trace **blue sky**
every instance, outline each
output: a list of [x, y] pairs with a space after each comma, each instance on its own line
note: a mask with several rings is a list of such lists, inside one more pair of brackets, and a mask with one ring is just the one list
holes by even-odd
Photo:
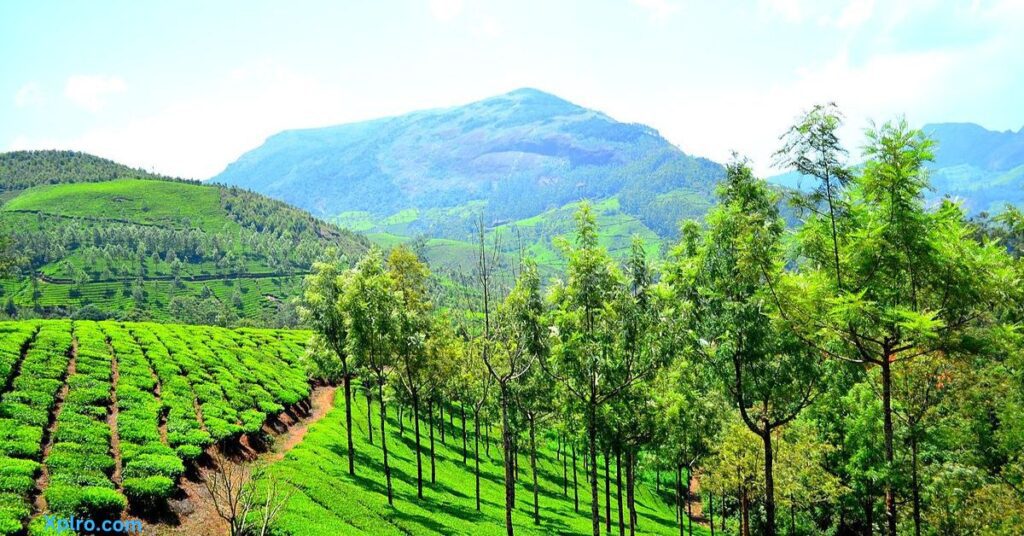
[[694, 0], [523, 0], [500, 2], [464, 0], [237, 2], [52, 1], [0, 2], [0, 149], [67, 148], [82, 150], [163, 173], [206, 179], [270, 135], [284, 129], [328, 125], [468, 102], [526, 86], [548, 91], [621, 120], [649, 124], [686, 152], [723, 160], [734, 150], [750, 156], [761, 174], [773, 173], [768, 164], [778, 136], [803, 108], [834, 99], [848, 115], [847, 143], [856, 148], [866, 124], [904, 114], [912, 122], [971, 121], [996, 130], [1024, 128], [1024, 0], [976, 0], [972, 1], [768, 0], [701, 2]]

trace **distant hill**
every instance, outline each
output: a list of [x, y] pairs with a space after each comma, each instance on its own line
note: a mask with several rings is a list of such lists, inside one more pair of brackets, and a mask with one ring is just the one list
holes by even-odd
[[124, 178], [175, 180], [168, 177], [129, 167], [110, 160], [85, 153], [73, 151], [41, 151], [36, 150], [0, 153], [0, 193], [19, 190], [39, 185], [78, 182], [93, 182]]
[[605, 115], [535, 89], [522, 89], [455, 108], [422, 111], [400, 116], [325, 128], [281, 132], [238, 159], [212, 181], [244, 187], [282, 200], [360, 230], [394, 232], [396, 224], [407, 237], [421, 232], [440, 237], [463, 239], [482, 212], [493, 226], [530, 217], [585, 199], [616, 199], [620, 210], [663, 236], [674, 235], [678, 219], [702, 214], [710, 204], [714, 184], [724, 175], [720, 164], [686, 155], [648, 126], [620, 123]]
[[[958, 199], [969, 213], [976, 214], [983, 211], [998, 212], [1007, 203], [1024, 207], [1024, 128], [1015, 133], [1011, 131], [999, 132], [991, 131], [972, 123], [939, 123], [926, 125], [921, 129], [937, 142], [934, 161], [928, 164], [932, 188], [927, 197], [932, 200], [948, 197]], [[774, 183], [791, 188], [808, 187], [811, 183], [794, 173], [786, 173], [768, 179]]]
[[[352, 259], [362, 254], [370, 243], [363, 237], [312, 217], [308, 213], [272, 199], [237, 188], [204, 185], [142, 174], [135, 179], [130, 168], [81, 153], [39, 151], [0, 155], [0, 162], [17, 162], [14, 175], [0, 175], [0, 185], [33, 187], [11, 190], [0, 210], [0, 226], [13, 237], [23, 262], [20, 275], [0, 280], [0, 302], [6, 311], [21, 314], [86, 314], [92, 317], [148, 318], [199, 323], [230, 323], [287, 324], [292, 313], [285, 303], [297, 294], [302, 276], [327, 247], [334, 247]], [[85, 166], [80, 175], [71, 166], [75, 161]]]

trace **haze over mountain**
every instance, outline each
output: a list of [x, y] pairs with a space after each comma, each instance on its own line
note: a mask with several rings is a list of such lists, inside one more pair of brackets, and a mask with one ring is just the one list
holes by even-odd
[[[652, 127], [617, 122], [613, 118], [535, 89], [521, 89], [459, 107], [431, 110], [332, 127], [281, 132], [227, 167], [214, 181], [243, 187], [286, 201], [388, 245], [422, 235], [433, 237], [423, 245], [426, 257], [455, 266], [472, 257], [465, 241], [472, 235], [478, 216], [483, 214], [489, 228], [514, 230], [543, 264], [555, 265], [561, 262], [550, 239], [571, 230], [575, 203], [585, 198], [594, 201], [603, 228], [610, 230], [602, 239], [613, 253], [626, 251], [631, 234], [638, 234], [657, 252], [663, 239], [675, 237], [679, 220], [702, 216], [714, 201], [714, 184], [724, 174], [721, 164], [687, 154], [664, 139]], [[970, 213], [999, 210], [1006, 202], [1024, 205], [1024, 132], [993, 132], [971, 123], [928, 124], [923, 129], [937, 141], [935, 162], [931, 164], [932, 199], [950, 196], [961, 200]], [[773, 183], [792, 188], [806, 187], [807, 181], [791, 173], [769, 178]], [[516, 246], [507, 240], [507, 251], [513, 254]]]
[[293, 204], [330, 219], [379, 221], [412, 208], [416, 213], [402, 217], [410, 231], [462, 237], [480, 211], [485, 212], [490, 224], [530, 217], [581, 199], [617, 199], [622, 211], [639, 219], [660, 234], [673, 234], [677, 219], [701, 214], [709, 206], [714, 183], [723, 175], [721, 166], [706, 159], [692, 157], [663, 139], [656, 130], [643, 125], [620, 123], [605, 115], [535, 89], [521, 89], [459, 107], [422, 111], [394, 117], [318, 129], [287, 131], [274, 136], [227, 167], [214, 181], [249, 188]]

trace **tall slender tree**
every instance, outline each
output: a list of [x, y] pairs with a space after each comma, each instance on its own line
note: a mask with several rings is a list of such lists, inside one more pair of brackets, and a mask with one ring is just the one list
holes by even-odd
[[553, 341], [550, 359], [544, 359], [545, 372], [564, 387], [567, 393], [578, 401], [584, 414], [591, 500], [592, 536], [600, 536], [600, 520], [598, 486], [598, 413], [602, 406], [627, 390], [636, 382], [653, 374], [659, 364], [657, 352], [621, 353], [615, 350], [615, 333], [621, 319], [607, 304], [614, 301], [616, 294], [629, 292], [622, 275], [598, 241], [596, 219], [589, 204], [584, 203], [576, 215], [577, 229], [574, 246], [563, 242], [562, 247], [568, 259], [568, 278], [565, 284], [555, 285], [549, 297], [553, 307]]
[[348, 470], [350, 474], [355, 474], [353, 438], [352, 437], [352, 409], [351, 383], [354, 364], [350, 363], [350, 353], [348, 347], [348, 325], [341, 295], [345, 277], [344, 268], [344, 261], [335, 249], [328, 249], [323, 260], [314, 263], [312, 273], [305, 278], [302, 302], [299, 311], [304, 322], [311, 327], [321, 347], [326, 348], [328, 352], [314, 353], [314, 359], [321, 373], [328, 379], [342, 381], [345, 400]]
[[400, 305], [392, 280], [384, 269], [382, 252], [373, 247], [368, 254], [357, 264], [350, 276], [345, 280], [341, 300], [347, 316], [348, 338], [347, 348], [357, 359], [366, 374], [372, 376], [378, 389], [380, 437], [388, 503], [393, 505], [393, 492], [386, 434], [387, 410], [385, 391], [395, 365], [394, 358], [396, 345], [395, 334], [398, 330], [398, 312]]

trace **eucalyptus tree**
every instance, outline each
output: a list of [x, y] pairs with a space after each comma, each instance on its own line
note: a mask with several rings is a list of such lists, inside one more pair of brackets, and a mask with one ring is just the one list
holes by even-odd
[[431, 309], [426, 286], [429, 271], [412, 250], [400, 245], [392, 250], [387, 259], [388, 273], [399, 303], [395, 314], [394, 337], [395, 341], [394, 354], [395, 367], [400, 384], [408, 396], [413, 410], [413, 419], [417, 473], [417, 497], [423, 499], [423, 476], [420, 419], [420, 407], [424, 394], [428, 394], [436, 375], [432, 374], [430, 355], [426, 350], [426, 341]]
[[[535, 364], [513, 386], [512, 393], [518, 412], [526, 421], [528, 427], [533, 495], [534, 523], [540, 525], [539, 490], [537, 471], [537, 427], [540, 421], [546, 418], [555, 411], [555, 400], [552, 396], [554, 386], [549, 377]], [[517, 321], [521, 333], [526, 335], [525, 345], [530, 353], [538, 359], [547, 354], [547, 342], [546, 327], [542, 320], [544, 305], [540, 292], [540, 280], [535, 263], [526, 260], [521, 270], [517, 285], [506, 301], [512, 311], [516, 311]]]
[[388, 502], [393, 505], [393, 493], [387, 443], [386, 426], [387, 420], [385, 390], [389, 384], [390, 375], [395, 367], [395, 350], [399, 343], [396, 339], [400, 303], [391, 278], [384, 269], [382, 252], [374, 246], [358, 263], [344, 283], [341, 296], [342, 307], [346, 311], [348, 332], [347, 349], [357, 360], [365, 376], [371, 377], [378, 390], [380, 430], [380, 437]]
[[776, 282], [781, 278], [784, 268], [782, 237], [785, 227], [777, 206], [777, 197], [764, 182], [754, 177], [746, 162], [738, 160], [728, 164], [726, 177], [717, 190], [720, 203], [708, 216], [708, 229], [692, 260], [698, 269], [690, 272], [694, 279], [677, 281], [692, 288], [694, 312], [689, 318], [696, 337], [693, 349], [708, 360], [732, 398], [745, 425], [761, 439], [764, 452], [765, 508], [765, 534], [775, 535], [775, 502], [773, 482], [773, 432], [794, 419], [810, 403], [819, 374], [820, 361], [813, 349], [802, 343], [774, 311], [772, 296]]
[[[797, 234], [800, 275], [779, 284], [772, 295], [793, 332], [816, 351], [841, 360], [880, 369], [885, 460], [889, 476], [896, 472], [892, 397], [894, 368], [923, 355], [957, 352], [974, 353], [969, 346], [972, 331], [996, 321], [994, 317], [1015, 287], [1003, 246], [978, 242], [959, 207], [946, 200], [932, 210], [926, 207], [922, 193], [929, 187], [925, 164], [932, 159], [933, 142], [902, 120], [869, 130], [863, 172], [836, 198], [824, 200], [843, 210], [809, 215]], [[887, 533], [894, 536], [897, 528], [897, 490], [891, 476], [884, 483]]]
[[313, 354], [315, 364], [326, 379], [336, 381], [340, 379], [343, 385], [345, 401], [348, 468], [350, 474], [355, 474], [353, 438], [352, 437], [352, 411], [351, 382], [353, 365], [350, 361], [350, 353], [348, 347], [348, 323], [342, 301], [342, 288], [346, 279], [350, 274], [345, 272], [344, 262], [335, 249], [328, 249], [323, 260], [313, 263], [312, 273], [305, 278], [301, 305], [299, 311], [301, 318], [312, 330], [318, 346], [327, 349], [327, 352], [317, 352]]
[[628, 292], [626, 282], [604, 248], [599, 245], [595, 217], [589, 204], [584, 203], [576, 215], [577, 230], [574, 244], [561, 243], [568, 260], [568, 277], [564, 284], [555, 284], [548, 297], [553, 306], [552, 344], [550, 358], [543, 360], [545, 371], [566, 390], [567, 394], [576, 399], [584, 413], [588, 461], [587, 468], [590, 474], [592, 530], [594, 536], [600, 535], [600, 521], [597, 470], [598, 413], [602, 406], [625, 392], [636, 382], [650, 376], [659, 366], [659, 356], [652, 352], [618, 352], [615, 347], [616, 333], [622, 320], [617, 311], [607, 305], [617, 300], [616, 295]]
[[484, 302], [484, 315], [485, 321], [482, 359], [498, 390], [498, 402], [500, 409], [505, 488], [505, 517], [507, 533], [511, 536], [514, 532], [512, 517], [515, 502], [516, 460], [517, 451], [513, 427], [514, 393], [520, 381], [530, 372], [534, 365], [546, 352], [546, 328], [542, 322], [544, 305], [541, 298], [539, 276], [535, 265], [528, 260], [524, 261], [522, 267], [513, 287], [492, 317], [491, 310], [493, 272], [497, 255], [497, 243], [490, 256], [485, 246], [482, 224], [479, 229], [479, 261], [478, 270]]

